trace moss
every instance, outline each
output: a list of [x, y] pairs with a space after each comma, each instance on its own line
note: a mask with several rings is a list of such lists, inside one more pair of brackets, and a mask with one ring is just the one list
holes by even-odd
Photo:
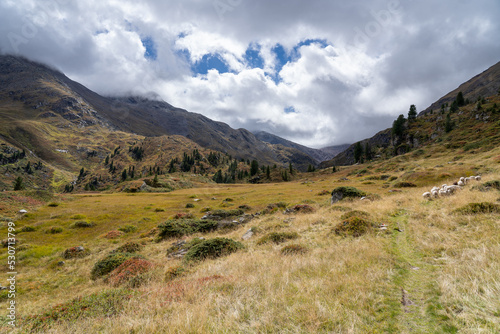
[[338, 187], [333, 190], [331, 194], [332, 196], [332, 200], [333, 202], [337, 202], [345, 198], [359, 198], [367, 196], [365, 192], [358, 189], [354, 187], [350, 187], [342, 186], [343, 187]]
[[216, 258], [228, 255], [235, 252], [240, 249], [244, 249], [244, 245], [242, 243], [226, 238], [213, 238], [215, 239], [204, 240], [198, 243], [189, 249], [184, 258], [185, 262], [200, 261], [209, 258]]
[[82, 258], [87, 256], [90, 255], [90, 250], [82, 247], [73, 247], [67, 249], [62, 253], [62, 257], [65, 259]]
[[56, 234], [61, 233], [63, 232], [63, 228], [61, 227], [51, 227], [45, 231], [45, 233], [50, 234]]
[[187, 203], [185, 207], [188, 208], [195, 208], [195, 205], [192, 203]]
[[125, 225], [120, 227], [119, 226], [118, 230], [124, 233], [132, 233], [136, 231], [137, 231], [137, 227], [134, 225]]

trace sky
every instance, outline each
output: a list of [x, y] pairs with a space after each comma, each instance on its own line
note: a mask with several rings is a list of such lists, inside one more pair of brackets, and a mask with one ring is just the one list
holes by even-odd
[[0, 52], [21, 55], [57, 68], [72, 79], [103, 95], [137, 95], [158, 96], [170, 104], [226, 123], [235, 128], [245, 128], [251, 131], [266, 131], [307, 146], [317, 148], [359, 141], [389, 127], [399, 114], [407, 115], [410, 105], [415, 104], [419, 112], [456, 87], [500, 61], [500, 1], [496, 0], [341, 0], [150, 0], [142, 1], [120, 0], [0, 0]]

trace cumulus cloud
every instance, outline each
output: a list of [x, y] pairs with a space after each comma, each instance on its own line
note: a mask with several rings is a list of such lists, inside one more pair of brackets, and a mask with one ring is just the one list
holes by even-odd
[[194, 0], [105, 1], [89, 0], [75, 2], [64, 0], [5, 0], [0, 3], [0, 50], [5, 53], [14, 53], [47, 63], [99, 93], [108, 95], [143, 94], [154, 91], [169, 103], [229, 124], [234, 127], [268, 131], [300, 143], [315, 147], [352, 142], [365, 138], [390, 125], [399, 114], [407, 112], [410, 104], [416, 104], [419, 109], [424, 109], [438, 98], [499, 60], [500, 5], [497, 0], [480, 0], [473, 2], [436, 1], [366, 0], [341, 1], [318, 0], [307, 2], [300, 0], [277, 1], [219, 0], [210, 1]]

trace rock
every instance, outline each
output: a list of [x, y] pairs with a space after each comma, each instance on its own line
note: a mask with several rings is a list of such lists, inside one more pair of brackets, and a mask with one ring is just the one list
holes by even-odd
[[62, 266], [66, 263], [64, 261], [60, 261], [56, 264], [59, 266]]
[[253, 233], [252, 229], [249, 229], [242, 237], [243, 240], [248, 240], [253, 236], [254, 232]]
[[24, 209], [23, 209], [18, 212], [21, 214], [26, 214], [28, 211]]
[[2, 286], [0, 286], [0, 291], [2, 290], [6, 290], [9, 288]]
[[83, 248], [85, 247], [79, 246], [77, 248], [76, 246], [76, 251], [82, 252], [86, 249]]

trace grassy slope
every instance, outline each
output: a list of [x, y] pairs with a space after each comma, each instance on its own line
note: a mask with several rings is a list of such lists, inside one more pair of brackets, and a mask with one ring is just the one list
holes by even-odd
[[[470, 191], [472, 186], [452, 197], [431, 201], [422, 200], [421, 194], [433, 185], [450, 184], [459, 176], [482, 174], [484, 181], [500, 179], [500, 149], [467, 151], [458, 148], [445, 150], [438, 143], [423, 154], [410, 154], [387, 161], [346, 168], [333, 175], [328, 170], [308, 175], [310, 179], [287, 183], [256, 185], [213, 185], [176, 191], [166, 194], [110, 194], [76, 195], [59, 201], [59, 207], [44, 206], [16, 222], [18, 231], [25, 225], [35, 226], [38, 231], [19, 233], [18, 239], [32, 247], [18, 252], [18, 311], [20, 315], [37, 314], [53, 305], [111, 288], [101, 280], [94, 282], [88, 277], [93, 264], [111, 250], [130, 240], [145, 242], [142, 254], [157, 264], [148, 283], [137, 289], [138, 293], [113, 317], [96, 319], [95, 316], [57, 324], [51, 328], [54, 333], [124, 332], [221, 333], [271, 332], [364, 333], [429, 333], [433, 332], [496, 333], [500, 327], [500, 284], [500, 227], [497, 215], [451, 215], [452, 210], [471, 202], [498, 202], [500, 194], [496, 191], [488, 192]], [[190, 211], [199, 218], [203, 207], [220, 208], [227, 206], [226, 198], [233, 198], [233, 207], [246, 204], [255, 212], [262, 210], [267, 204], [282, 201], [292, 204], [309, 203], [317, 209], [316, 213], [287, 216], [280, 213], [258, 217], [245, 226], [223, 235], [237, 240], [251, 227], [260, 228], [257, 236], [244, 242], [246, 249], [225, 258], [210, 260], [190, 267], [187, 274], [170, 282], [163, 281], [166, 269], [179, 264], [179, 260], [167, 260], [165, 254], [172, 241], [157, 243], [140, 236], [176, 213]], [[355, 239], [344, 239], [331, 233], [333, 227], [340, 222], [341, 207], [367, 211], [375, 222], [389, 224], [388, 232], [378, 232]], [[272, 231], [294, 231], [300, 233], [300, 239], [287, 243], [298, 243], [310, 249], [305, 255], [284, 256], [279, 252], [283, 245], [257, 245], [258, 238]], [[381, 196], [374, 202], [361, 201], [343, 202], [331, 208], [328, 196], [317, 195], [323, 190], [330, 190], [339, 185], [353, 186]], [[92, 254], [84, 259], [68, 260], [62, 268], [56, 265], [63, 249], [80, 245], [90, 249]], [[102, 238], [103, 234], [127, 224], [137, 225], [138, 230], [113, 241]], [[394, 183], [403, 180], [415, 182], [419, 187], [389, 193]], [[70, 224], [79, 219], [95, 222], [96, 226], [89, 229], [70, 229]], [[399, 177], [392, 182], [376, 180], [372, 177], [383, 174]], [[55, 235], [43, 233], [51, 226], [61, 226], [64, 232]], [[186, 203], [194, 203], [196, 208], [185, 209]], [[6, 255], [3, 249], [0, 262], [6, 263]], [[221, 236], [218, 231], [204, 237]], [[194, 195], [202, 201], [194, 202]], [[7, 234], [4, 226], [0, 233]], [[402, 305], [403, 294], [406, 306]]]

